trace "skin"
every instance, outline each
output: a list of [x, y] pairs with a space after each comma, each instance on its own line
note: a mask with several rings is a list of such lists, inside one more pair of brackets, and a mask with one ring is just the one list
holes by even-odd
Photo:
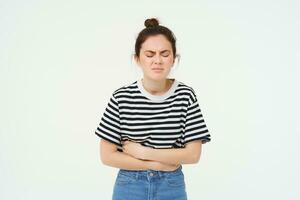
[[[135, 57], [136, 62], [143, 72], [143, 77], [142, 82], [145, 89], [149, 92], [154, 95], [160, 95], [164, 93], [172, 86], [173, 80], [167, 79], [167, 75], [168, 76], [174, 64], [175, 60], [170, 42], [167, 40], [165, 36], [161, 35], [154, 35], [156, 36], [151, 36], [142, 44], [139, 57]], [[158, 68], [163, 69], [160, 71], [154, 71], [153, 68]]]
[[[173, 53], [171, 44], [164, 35], [157, 35], [151, 36], [142, 44], [140, 51], [140, 56], [135, 58], [137, 63], [143, 72], [143, 77], [142, 82], [145, 89], [150, 93], [154, 95], [159, 95], [163, 94], [168, 91], [172, 84], [173, 80], [167, 78], [174, 64], [175, 60]], [[129, 141], [125, 141], [123, 145], [123, 152], [132, 156], [138, 159], [145, 160], [150, 160], [152, 159], [163, 162], [167, 160], [169, 161], [168, 164], [173, 164], [179, 167], [179, 160], [188, 163], [194, 163], [198, 162], [201, 152], [201, 142], [198, 141], [192, 142], [182, 149], [163, 149], [159, 150], [148, 147], [142, 146], [141, 144]], [[154, 71], [153, 68], [161, 68], [161, 71]], [[191, 155], [193, 156], [186, 156]]]
[[[171, 44], [166, 38], [165, 35], [157, 35], [148, 37], [146, 41], [142, 44], [139, 57], [135, 57], [136, 62], [143, 72], [143, 77], [142, 82], [145, 89], [149, 92], [154, 95], [158, 95], [162, 94], [168, 90], [172, 86], [172, 81], [167, 79], [167, 75], [168, 76], [175, 61]], [[141, 159], [145, 159], [145, 154], [149, 148], [147, 148], [137, 143], [126, 141], [123, 146], [124, 152], [134, 156], [135, 157]], [[153, 68], [159, 68], [164, 69], [161, 71], [154, 71]]]
[[[144, 170], [148, 169], [166, 171], [172, 171], [178, 168], [179, 164], [190, 164], [198, 162], [201, 151], [201, 143], [197, 142], [191, 142], [187, 144], [185, 148], [175, 149], [155, 149], [143, 146], [141, 144], [128, 141], [125, 142], [123, 146], [123, 152], [117, 152], [117, 146], [105, 140], [101, 139], [100, 142], [100, 155], [102, 163], [113, 167], [131, 170]], [[150, 36], [143, 44], [142, 44], [139, 57], [135, 57], [136, 62], [143, 71], [144, 75], [142, 81], [144, 88], [150, 93], [154, 95], [162, 95], [170, 88], [174, 80], [166, 79], [174, 63], [173, 51], [170, 42], [162, 35]], [[152, 71], [155, 67], [161, 68], [161, 71]]]

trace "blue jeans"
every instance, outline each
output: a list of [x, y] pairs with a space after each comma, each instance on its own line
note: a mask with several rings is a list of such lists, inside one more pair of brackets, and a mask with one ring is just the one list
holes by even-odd
[[184, 175], [182, 171], [182, 167], [180, 164], [180, 167], [173, 171], [166, 171], [144, 170], [130, 170], [120, 169], [119, 171], [114, 185], [112, 199], [115, 200], [187, 200], [187, 195], [185, 187]]

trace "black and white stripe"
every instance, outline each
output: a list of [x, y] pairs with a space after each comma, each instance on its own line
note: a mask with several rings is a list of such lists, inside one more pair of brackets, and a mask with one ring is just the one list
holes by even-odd
[[95, 132], [96, 135], [117, 145], [119, 150], [122, 145], [122, 141], [129, 140], [141, 143], [142, 145], [155, 148], [182, 148], [189, 142], [196, 140], [202, 140], [202, 144], [211, 141], [210, 135], [202, 115], [195, 92], [191, 87], [181, 82], [177, 82], [176, 88], [164, 99], [159, 101], [150, 99], [142, 93], [138, 85], [137, 81], [114, 91], [111, 97]]

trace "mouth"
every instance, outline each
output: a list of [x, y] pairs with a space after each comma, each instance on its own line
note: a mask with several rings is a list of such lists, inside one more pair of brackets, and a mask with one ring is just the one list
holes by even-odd
[[163, 68], [152, 68], [152, 70], [158, 72], [163, 71]]

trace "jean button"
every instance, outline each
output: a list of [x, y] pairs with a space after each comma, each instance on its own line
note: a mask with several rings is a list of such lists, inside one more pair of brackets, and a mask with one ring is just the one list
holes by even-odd
[[153, 176], [153, 173], [152, 172], [148, 175]]

